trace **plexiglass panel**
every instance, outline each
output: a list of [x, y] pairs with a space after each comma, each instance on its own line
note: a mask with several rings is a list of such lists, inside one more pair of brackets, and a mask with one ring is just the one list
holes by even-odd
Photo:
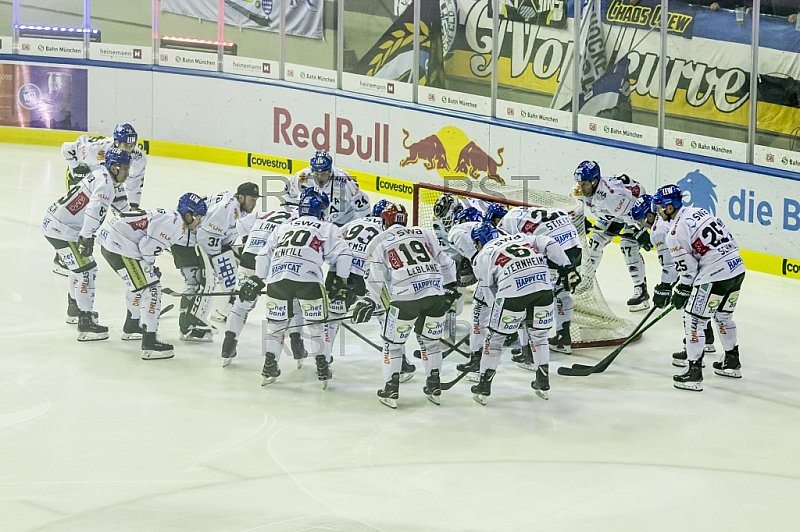
[[95, 1], [91, 3], [90, 15], [91, 27], [99, 29], [103, 38], [97, 42], [91, 42], [89, 58], [96, 60], [126, 62], [138, 64], [150, 64], [152, 60], [152, 9], [144, 9], [140, 4], [119, 0], [105, 0], [101, 2]]
[[219, 0], [160, 0], [160, 8], [158, 26], [159, 46], [158, 63], [163, 66], [218, 71], [217, 44], [222, 33], [218, 25], [219, 13]]
[[82, 59], [84, 54], [83, 37], [83, 28], [84, 4], [82, 0], [66, 0], [55, 2], [45, 0], [20, 0], [19, 9], [20, 54]]
[[281, 0], [285, 13], [286, 42], [285, 53], [285, 69], [284, 76], [286, 80], [330, 88], [338, 87], [337, 64], [337, 13], [339, 0], [334, 1], [312, 0]]
[[245, 0], [228, 0], [225, 4], [224, 35], [225, 41], [236, 44], [237, 54], [225, 54], [223, 70], [232, 73], [267, 78], [279, 78], [280, 42], [280, 11], [278, 2]]

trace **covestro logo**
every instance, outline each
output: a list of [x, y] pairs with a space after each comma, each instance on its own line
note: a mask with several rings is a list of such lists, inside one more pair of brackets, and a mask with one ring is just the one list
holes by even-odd
[[789, 277], [800, 278], [800, 262], [792, 262], [790, 259], [784, 258], [782, 264], [782, 274]]

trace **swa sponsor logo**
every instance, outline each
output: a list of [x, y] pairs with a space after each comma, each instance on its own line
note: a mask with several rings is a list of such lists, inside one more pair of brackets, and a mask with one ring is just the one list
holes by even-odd
[[412, 288], [415, 294], [425, 289], [432, 288], [440, 288], [441, 284], [440, 279], [431, 279], [424, 281], [416, 282], [412, 283]]
[[400, 161], [400, 166], [404, 167], [421, 161], [427, 171], [435, 170], [443, 179], [471, 178], [476, 180], [485, 177], [502, 184], [506, 183], [499, 173], [499, 169], [504, 165], [503, 153], [504, 147], [497, 148], [497, 160], [472, 140], [459, 128], [452, 126], [447, 126], [435, 133], [427, 136], [415, 142], [407, 143], [411, 135], [407, 129], [402, 129], [404, 137], [402, 143], [403, 148], [408, 151], [408, 155]]
[[726, 260], [726, 264], [727, 264], [730, 271], [734, 270], [743, 263], [742, 259], [738, 256], [737, 258]]
[[545, 273], [537, 273], [537, 274], [520, 277], [514, 279], [516, 286], [518, 290], [524, 287], [537, 282], [546, 282], [548, 275]]
[[299, 274], [301, 266], [301, 263], [283, 263], [272, 266], [271, 271], [271, 275], [276, 275], [279, 273], [286, 271], [290, 272], [294, 274]]
[[708, 177], [701, 173], [699, 169], [689, 173], [675, 184], [683, 191], [683, 203], [688, 206], [705, 209], [716, 216], [716, 207], [718, 200], [715, 190], [716, 186]]

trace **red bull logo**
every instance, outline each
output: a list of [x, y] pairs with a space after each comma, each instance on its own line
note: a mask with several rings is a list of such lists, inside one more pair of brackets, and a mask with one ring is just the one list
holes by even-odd
[[504, 147], [497, 148], [496, 158], [490, 155], [474, 141], [470, 140], [466, 134], [458, 128], [451, 126], [447, 126], [435, 134], [429, 135], [415, 142], [408, 142], [411, 135], [408, 130], [403, 129], [403, 148], [408, 151], [408, 156], [399, 161], [401, 167], [421, 162], [426, 170], [434, 170], [444, 179], [472, 178], [477, 180], [485, 177], [502, 184], [506, 183], [499, 173], [499, 168], [504, 165], [503, 153]]

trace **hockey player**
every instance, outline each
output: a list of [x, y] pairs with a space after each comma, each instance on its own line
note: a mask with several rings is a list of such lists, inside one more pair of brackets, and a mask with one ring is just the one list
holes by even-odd
[[115, 185], [125, 183], [130, 166], [130, 155], [117, 147], [105, 151], [103, 167], [97, 169], [70, 189], [66, 195], [49, 207], [43, 221], [42, 229], [45, 236], [70, 270], [69, 281], [70, 302], [74, 301], [78, 309], [78, 342], [108, 339], [108, 328], [96, 323], [92, 310], [94, 301], [97, 266], [92, 255], [95, 233], [103, 222], [111, 204]]
[[[631, 212], [632, 216], [640, 226], [649, 230], [652, 245], [656, 249], [662, 270], [660, 283], [653, 289], [653, 304], [659, 308], [665, 308], [669, 305], [672, 294], [672, 288], [676, 282], [678, 277], [666, 240], [669, 224], [660, 219], [657, 213], [657, 208], [651, 195], [642, 195], [636, 202]], [[705, 332], [705, 340], [704, 353], [715, 353], [713, 327], [709, 319]], [[685, 368], [687, 357], [684, 338], [684, 348], [680, 351], [673, 354], [672, 365]]]
[[553, 322], [553, 288], [551, 283], [548, 263], [554, 263], [565, 270], [564, 281], [567, 289], [571, 290], [579, 281], [576, 271], [559, 245], [550, 236], [517, 234], [500, 237], [497, 229], [489, 222], [473, 230], [472, 236], [479, 251], [474, 261], [474, 270], [485, 292], [486, 301], [491, 302], [490, 319], [482, 356], [480, 362], [480, 382], [471, 388], [477, 402], [484, 405], [491, 392], [491, 385], [503, 351], [505, 337], [516, 332], [520, 327], [524, 328], [531, 347], [536, 368], [536, 376], [531, 385], [538, 396], [548, 400], [549, 382], [549, 353], [548, 334]]
[[327, 381], [333, 377], [329, 367], [331, 360], [330, 346], [324, 336], [328, 310], [323, 284], [322, 262], [327, 262], [336, 269], [337, 279], [334, 284], [337, 291], [345, 286], [350, 273], [352, 254], [336, 226], [321, 219], [330, 205], [324, 193], [314, 190], [307, 193], [300, 202], [298, 219], [282, 225], [270, 235], [265, 246], [256, 258], [256, 273], [246, 281], [240, 290], [240, 297], [245, 300], [253, 301], [266, 285], [265, 361], [262, 373], [262, 387], [273, 383], [281, 374], [278, 364], [289, 317], [289, 304], [293, 298], [299, 300], [306, 328], [311, 337], [309, 353], [315, 357], [318, 380], [323, 381], [323, 389], [327, 388]]
[[432, 229], [439, 242], [441, 249], [446, 250], [449, 248], [449, 241], [448, 236], [449, 232], [457, 223], [456, 218], [463, 210], [470, 207], [474, 207], [478, 212], [482, 214], [486, 211], [487, 207], [486, 203], [482, 200], [471, 198], [464, 198], [460, 199], [451, 193], [442, 193], [435, 202], [433, 208]]
[[681, 190], [675, 184], [659, 188], [654, 197], [659, 216], [668, 224], [666, 239], [679, 279], [670, 301], [678, 309], [684, 309], [684, 321], [688, 367], [686, 373], [673, 376], [674, 387], [694, 391], [702, 391], [702, 359], [706, 325], [712, 316], [717, 325], [721, 342], [725, 352], [721, 360], [712, 364], [717, 375], [741, 379], [741, 367], [737, 342], [737, 331], [733, 316], [745, 274], [745, 267], [737, 244], [727, 227], [706, 209], [683, 206]]
[[108, 263], [127, 285], [126, 301], [127, 313], [122, 336], [122, 340], [141, 340], [143, 360], [165, 359], [174, 357], [173, 346], [157, 340], [157, 334], [161, 304], [160, 272], [155, 265], [155, 259], [185, 232], [197, 228], [207, 210], [204, 200], [195, 194], [186, 193], [179, 199], [177, 211], [161, 209], [124, 213], [106, 229], [101, 229], [99, 241], [102, 247], [101, 252]]
[[[258, 184], [247, 182], [238, 186], [236, 193], [224, 192], [204, 199], [208, 208], [207, 214], [195, 231], [186, 231], [172, 247], [172, 252], [175, 265], [181, 272], [185, 282], [184, 293], [201, 293], [213, 291], [218, 281], [224, 289], [234, 291], [237, 286], [237, 264], [232, 247], [238, 235], [236, 223], [243, 214], [252, 212], [260, 195]], [[216, 329], [207, 322], [211, 302], [209, 296], [198, 295], [181, 297], [179, 322], [180, 340], [196, 342], [212, 342]]]
[[[516, 207], [511, 209], [498, 225], [499, 229], [509, 234], [545, 235], [554, 239], [569, 258], [571, 265], [576, 269], [580, 268], [582, 260], [582, 248], [578, 232], [569, 214], [563, 210], [537, 207]], [[556, 264], [550, 263], [551, 273], [551, 281], [555, 291], [556, 313], [555, 317], [556, 335], [549, 339], [550, 349], [558, 353], [571, 354], [571, 334], [570, 330], [574, 307], [574, 300], [570, 291], [565, 289], [559, 272], [564, 273]], [[532, 354], [524, 341], [523, 346], [522, 367], [529, 369]]]
[[634, 294], [627, 302], [630, 312], [638, 311], [650, 308], [649, 297], [646, 282], [646, 275], [644, 263], [640, 248], [648, 252], [652, 248], [647, 230], [638, 228], [629, 213], [637, 197], [645, 193], [644, 187], [624, 174], [611, 177], [602, 177], [598, 163], [594, 161], [582, 161], [575, 171], [576, 186], [573, 193], [590, 208], [596, 219], [593, 230], [588, 242], [588, 254], [589, 262], [585, 267], [594, 272], [599, 266], [605, 246], [618, 234], [621, 238], [620, 247], [634, 285]]
[[[68, 165], [66, 173], [66, 188], [70, 189], [94, 170], [103, 166], [105, 152], [112, 147], [120, 148], [128, 153], [131, 157], [129, 176], [124, 183], [115, 184], [115, 193], [112, 205], [117, 211], [126, 211], [130, 209], [137, 209], [141, 203], [142, 188], [146, 163], [146, 155], [137, 147], [138, 135], [130, 124], [120, 124], [115, 127], [112, 137], [82, 135], [76, 141], [63, 143], [61, 150], [63, 156]], [[56, 254], [54, 272], [64, 276], [68, 275], [66, 268]]]
[[364, 277], [367, 287], [367, 295], [354, 304], [352, 323], [362, 323], [370, 320], [380, 301], [387, 310], [382, 335], [384, 342], [383, 374], [386, 388], [377, 391], [380, 402], [395, 409], [399, 395], [400, 375], [405, 343], [413, 331], [420, 345], [427, 378], [423, 391], [432, 403], [440, 404], [441, 387], [440, 378], [442, 355], [439, 340], [444, 332], [445, 314], [457, 296], [453, 261], [440, 250], [436, 237], [428, 230], [417, 227], [406, 227], [409, 215], [402, 205], [392, 204], [381, 215], [384, 231], [370, 242], [367, 251]]
[[[239, 267], [239, 277], [245, 279], [255, 275], [256, 265], [256, 257], [266, 245], [268, 238], [280, 225], [297, 219], [298, 215], [297, 207], [285, 205], [265, 213], [255, 213], [254, 223], [247, 233], [247, 239], [242, 252]], [[249, 313], [255, 306], [257, 302], [257, 295], [252, 301], [236, 298], [226, 321], [227, 325], [222, 348], [223, 367], [227, 366], [236, 354], [236, 348], [238, 340]]]
[[357, 182], [346, 172], [334, 166], [331, 155], [326, 151], [320, 150], [315, 153], [310, 162], [310, 166], [296, 173], [287, 184], [285, 198], [286, 202], [297, 205], [300, 200], [300, 195], [305, 188], [315, 188], [326, 194], [330, 202], [330, 207], [326, 219], [340, 227], [355, 219], [370, 215], [370, 206], [369, 199], [360, 189]]

